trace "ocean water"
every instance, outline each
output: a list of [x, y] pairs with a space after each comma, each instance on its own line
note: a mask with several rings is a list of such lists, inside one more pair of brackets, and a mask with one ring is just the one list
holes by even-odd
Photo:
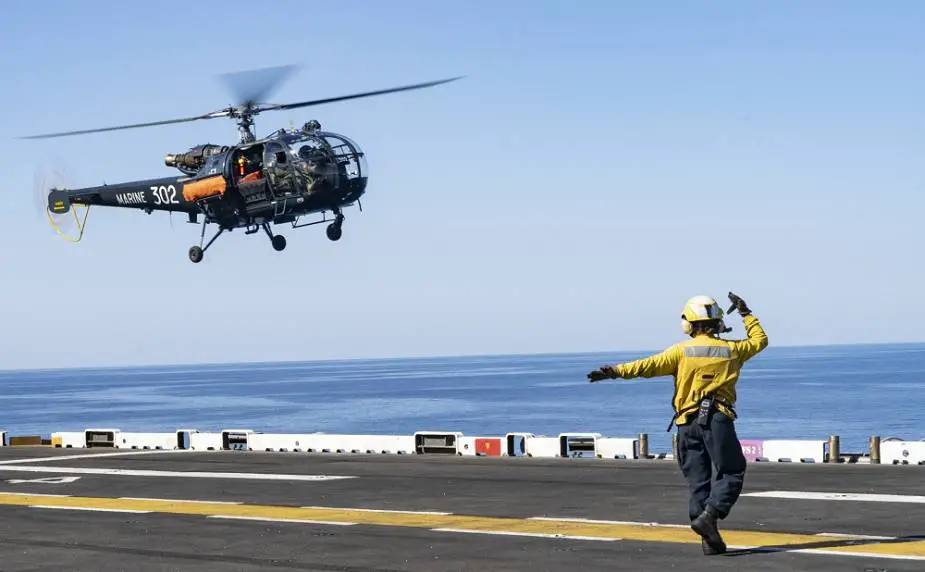
[[[0, 371], [4, 407], [0, 427], [13, 435], [41, 434], [97, 427], [156, 432], [192, 428], [203, 431], [243, 427], [264, 432], [299, 432], [409, 434], [421, 430], [459, 431], [471, 435], [502, 435], [510, 431], [552, 436], [562, 432], [596, 432], [608, 436], [629, 436], [647, 432], [652, 450], [670, 451], [671, 378], [607, 381], [590, 385], [585, 378], [587, 371], [606, 363], [642, 357], [642, 353], [585, 354], [389, 359], [55, 370]], [[843, 451], [865, 451], [870, 435], [925, 440], [925, 344], [827, 347], [769, 348], [747, 365], [738, 385], [739, 438], [825, 439], [832, 434], [840, 435]]]

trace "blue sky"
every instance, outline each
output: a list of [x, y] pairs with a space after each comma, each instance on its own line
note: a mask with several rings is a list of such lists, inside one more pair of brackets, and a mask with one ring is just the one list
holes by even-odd
[[[925, 140], [925, 85], [921, 71], [925, 6], [920, 3], [804, 2], [434, 2], [266, 3], [188, 4], [181, 7], [103, 1], [87, 4], [36, 1], [8, 6], [0, 25], [3, 182], [1, 368], [447, 354], [656, 349], [679, 340], [679, 310], [690, 295], [737, 292], [747, 300], [768, 329], [772, 345], [921, 341], [925, 312], [917, 297], [925, 276], [921, 262]], [[283, 229], [289, 248], [277, 254], [263, 235], [225, 234], [196, 266], [186, 256], [200, 229], [178, 217], [101, 208], [90, 212], [85, 238], [77, 246], [58, 239], [35, 206], [34, 171], [38, 165], [64, 163], [75, 186], [173, 174], [162, 157], [202, 142], [234, 143], [236, 127], [228, 120], [38, 141], [18, 141], [16, 136], [179, 117], [212, 111], [232, 103], [217, 74], [293, 62], [304, 67], [272, 96], [274, 102], [295, 101], [460, 75], [467, 79], [437, 88], [257, 117], [258, 135], [312, 118], [355, 139], [367, 153], [372, 178], [362, 212], [349, 211], [340, 243], [328, 242], [321, 227]]]

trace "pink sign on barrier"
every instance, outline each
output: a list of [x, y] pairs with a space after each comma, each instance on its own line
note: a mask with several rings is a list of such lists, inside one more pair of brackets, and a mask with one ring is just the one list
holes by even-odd
[[740, 440], [741, 447], [744, 455], [747, 461], [754, 461], [758, 458], [763, 456], [763, 440]]

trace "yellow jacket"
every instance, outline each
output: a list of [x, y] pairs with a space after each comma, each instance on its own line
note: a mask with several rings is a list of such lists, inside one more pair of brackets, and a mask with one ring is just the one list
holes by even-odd
[[736, 384], [743, 364], [768, 346], [768, 337], [756, 317], [750, 314], [743, 317], [747, 335], [746, 340], [725, 340], [704, 334], [676, 344], [658, 354], [631, 362], [615, 365], [614, 369], [619, 378], [646, 378], [673, 375], [675, 388], [672, 405], [677, 416], [676, 424], [684, 424], [691, 416], [696, 415], [701, 400], [704, 396], [712, 394], [717, 400], [717, 408], [735, 420]]

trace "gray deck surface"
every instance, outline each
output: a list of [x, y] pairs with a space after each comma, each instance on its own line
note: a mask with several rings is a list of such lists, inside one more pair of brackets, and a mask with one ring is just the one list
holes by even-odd
[[[901, 571], [925, 570], [925, 499], [898, 499], [894, 502], [787, 499], [743, 496], [732, 515], [721, 524], [728, 543], [740, 539], [749, 546], [779, 546], [775, 550], [733, 549], [726, 556], [702, 556], [698, 537], [687, 528], [686, 486], [672, 461], [607, 461], [588, 459], [551, 459], [239, 452], [140, 452], [106, 449], [56, 449], [45, 447], [7, 447], [0, 450], [0, 567], [1, 571], [66, 570], [186, 571], [291, 570], [354, 572], [391, 571], [583, 571], [610, 570]], [[925, 466], [777, 464], [750, 464], [744, 493], [780, 490], [925, 496]], [[251, 514], [268, 519], [294, 517], [290, 507], [321, 507], [444, 512], [452, 515], [410, 515], [406, 513], [325, 511], [311, 514], [307, 520], [350, 520], [354, 525], [213, 518], [218, 512], [256, 504]], [[595, 524], [596, 534], [633, 537], [610, 541], [495, 534], [537, 526], [536, 532], [590, 535], [583, 524], [528, 520], [535, 517], [592, 519], [675, 525], [679, 527]], [[340, 480], [269, 480], [241, 474], [350, 476]], [[479, 534], [432, 530], [457, 525], [478, 529]], [[793, 552], [797, 549], [826, 547], [856, 553]], [[821, 533], [871, 535], [890, 539], [814, 536]], [[154, 510], [148, 513], [100, 512], [99, 508]], [[218, 501], [225, 504], [170, 503], [166, 500]], [[222, 473], [181, 476], [158, 471]], [[735, 531], [755, 531], [757, 535], [735, 537]], [[127, 497], [156, 501], [111, 500]], [[483, 518], [453, 520], [458, 515]]]

